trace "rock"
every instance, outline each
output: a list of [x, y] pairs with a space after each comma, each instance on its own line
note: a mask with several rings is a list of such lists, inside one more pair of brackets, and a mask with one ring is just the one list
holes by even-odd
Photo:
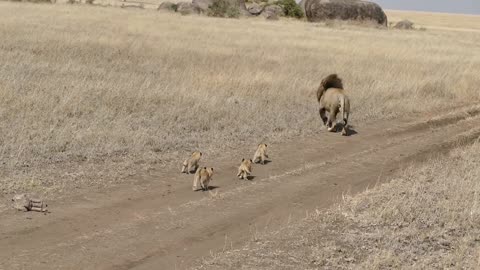
[[17, 210], [22, 211], [32, 211], [43, 212], [47, 212], [47, 204], [42, 201], [41, 199], [35, 198], [33, 196], [26, 194], [17, 194], [19, 195], [15, 195], [12, 199], [12, 207]]
[[[213, 4], [215, 0], [193, 0], [192, 3], [195, 8], [201, 13], [207, 13], [209, 9], [209, 7]], [[237, 6], [241, 14], [246, 15], [250, 15], [246, 8], [245, 1], [245, 0], [224, 0], [230, 3], [232, 5]]]
[[253, 15], [257, 16], [261, 14], [263, 10], [263, 7], [256, 3], [254, 3], [250, 4], [247, 8], [248, 12], [252, 15]]
[[298, 4], [305, 15], [305, 4], [306, 0], [301, 0]]
[[305, 14], [309, 22], [316, 22], [330, 20], [369, 21], [375, 22], [380, 25], [387, 26], [387, 16], [378, 4], [372, 2], [357, 0], [305, 0]]
[[274, 15], [278, 17], [283, 16], [285, 15], [282, 7], [281, 7], [277, 5], [269, 5], [265, 7], [262, 13], [262, 15], [266, 17], [267, 18], [270, 16]]
[[414, 23], [408, 20], [404, 20], [397, 22], [394, 27], [395, 29], [410, 30], [414, 29], [413, 24], [414, 26]]
[[213, 3], [213, 0], [193, 0], [192, 3], [194, 7], [198, 9], [201, 13], [207, 13], [208, 10], [210, 5]]
[[123, 8], [127, 8], [131, 9], [129, 8], [136, 9], [144, 9], [144, 5], [143, 3], [139, 3], [129, 4], [122, 3], [120, 7]]
[[179, 2], [178, 4], [177, 2], [177, 7], [176, 11], [182, 14], [183, 15], [196, 14], [200, 13], [199, 9], [195, 7], [192, 3], [186, 2]]
[[279, 17], [275, 14], [269, 14], [271, 15], [267, 15], [266, 18], [268, 20], [279, 20]]
[[158, 10], [171, 11], [176, 12], [177, 8], [177, 5], [171, 2], [164, 2], [162, 3], [161, 3], [157, 9]]

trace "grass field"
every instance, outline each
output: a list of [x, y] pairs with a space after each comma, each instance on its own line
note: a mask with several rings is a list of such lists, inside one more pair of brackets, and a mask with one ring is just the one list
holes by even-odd
[[453, 14], [443, 13], [432, 13], [424, 12], [406, 11], [386, 10], [390, 22], [397, 22], [406, 19], [410, 20], [420, 27], [424, 27], [428, 29], [451, 30], [463, 31], [470, 32], [476, 32], [480, 31], [480, 16], [476, 15]]
[[197, 269], [478, 269], [480, 265], [480, 207], [479, 203], [480, 187], [480, 143], [456, 149], [446, 156], [434, 158], [422, 166], [411, 166], [398, 178], [353, 197], [345, 196], [343, 202], [329, 210], [312, 213], [304, 221], [295, 221], [281, 230], [266, 234], [257, 234], [250, 243], [238, 250], [229, 250], [205, 259]]
[[[133, 174], [164, 166], [179, 166], [179, 160], [198, 148], [208, 155], [229, 151], [239, 145], [286, 140], [315, 134], [321, 130], [314, 93], [322, 77], [334, 71], [342, 77], [352, 101], [352, 125], [360, 125], [370, 121], [450, 108], [480, 100], [478, 94], [480, 62], [480, 34], [468, 19], [447, 18], [460, 24], [462, 30], [393, 31], [351, 26], [326, 27], [322, 25], [290, 20], [272, 22], [259, 19], [222, 19], [161, 13], [151, 10], [131, 10], [75, 5], [42, 5], [0, 2], [0, 125], [1, 193], [8, 194], [17, 191], [38, 191], [54, 197], [73, 188], [108, 186], [123, 181]], [[445, 19], [429, 15], [415, 15], [422, 24], [445, 26]]]

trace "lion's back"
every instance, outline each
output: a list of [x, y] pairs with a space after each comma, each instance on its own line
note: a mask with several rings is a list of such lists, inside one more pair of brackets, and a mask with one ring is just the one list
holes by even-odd
[[327, 106], [327, 107], [340, 105], [339, 104], [340, 100], [339, 97], [344, 96], [344, 91], [343, 89], [335, 88], [330, 88], [326, 90], [324, 96], [323, 94], [322, 100], [323, 104]]

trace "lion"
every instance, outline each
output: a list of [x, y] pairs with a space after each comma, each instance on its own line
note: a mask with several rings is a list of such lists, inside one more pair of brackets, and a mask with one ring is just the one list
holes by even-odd
[[180, 172], [184, 173], [188, 173], [187, 174], [196, 172], [196, 171], [199, 166], [199, 162], [202, 156], [202, 153], [198, 151], [196, 151], [192, 153], [190, 157], [183, 162], [182, 171]]
[[267, 144], [259, 144], [257, 149], [254, 155], [253, 160], [254, 163], [258, 163], [265, 164], [266, 158], [269, 158], [266, 152], [267, 148]]
[[238, 177], [241, 179], [247, 179], [248, 181], [248, 178], [250, 175], [252, 171], [252, 163], [253, 163], [252, 159], [242, 159], [241, 165], [239, 166], [237, 176]]
[[[337, 74], [330, 74], [322, 80], [320, 85], [317, 91], [317, 97], [319, 104], [319, 113], [324, 125], [327, 127], [328, 131], [336, 131], [336, 116], [340, 111], [343, 121], [342, 135], [348, 136], [348, 120], [350, 112], [350, 101], [348, 97], [344, 92], [343, 84], [341, 79], [339, 78]], [[326, 116], [326, 112], [328, 112], [328, 119]]]
[[213, 168], [202, 167], [204, 168], [198, 168], [194, 176], [194, 177], [193, 185], [192, 190], [197, 192], [199, 184], [203, 191], [205, 191], [209, 190], [209, 184], [212, 179], [212, 178], [214, 170]]

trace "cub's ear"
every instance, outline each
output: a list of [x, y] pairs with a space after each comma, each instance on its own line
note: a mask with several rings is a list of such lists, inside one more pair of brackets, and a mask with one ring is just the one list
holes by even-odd
[[251, 158], [250, 161], [251, 162], [253, 162]]
[[200, 152], [200, 156], [204, 155], [202, 154], [204, 153]]
[[204, 167], [204, 169], [207, 169], [207, 167]]
[[215, 169], [211, 168], [212, 171]]
[[267, 144], [265, 144], [265, 147], [267, 147]]
[[242, 158], [242, 162], [246, 159]]

